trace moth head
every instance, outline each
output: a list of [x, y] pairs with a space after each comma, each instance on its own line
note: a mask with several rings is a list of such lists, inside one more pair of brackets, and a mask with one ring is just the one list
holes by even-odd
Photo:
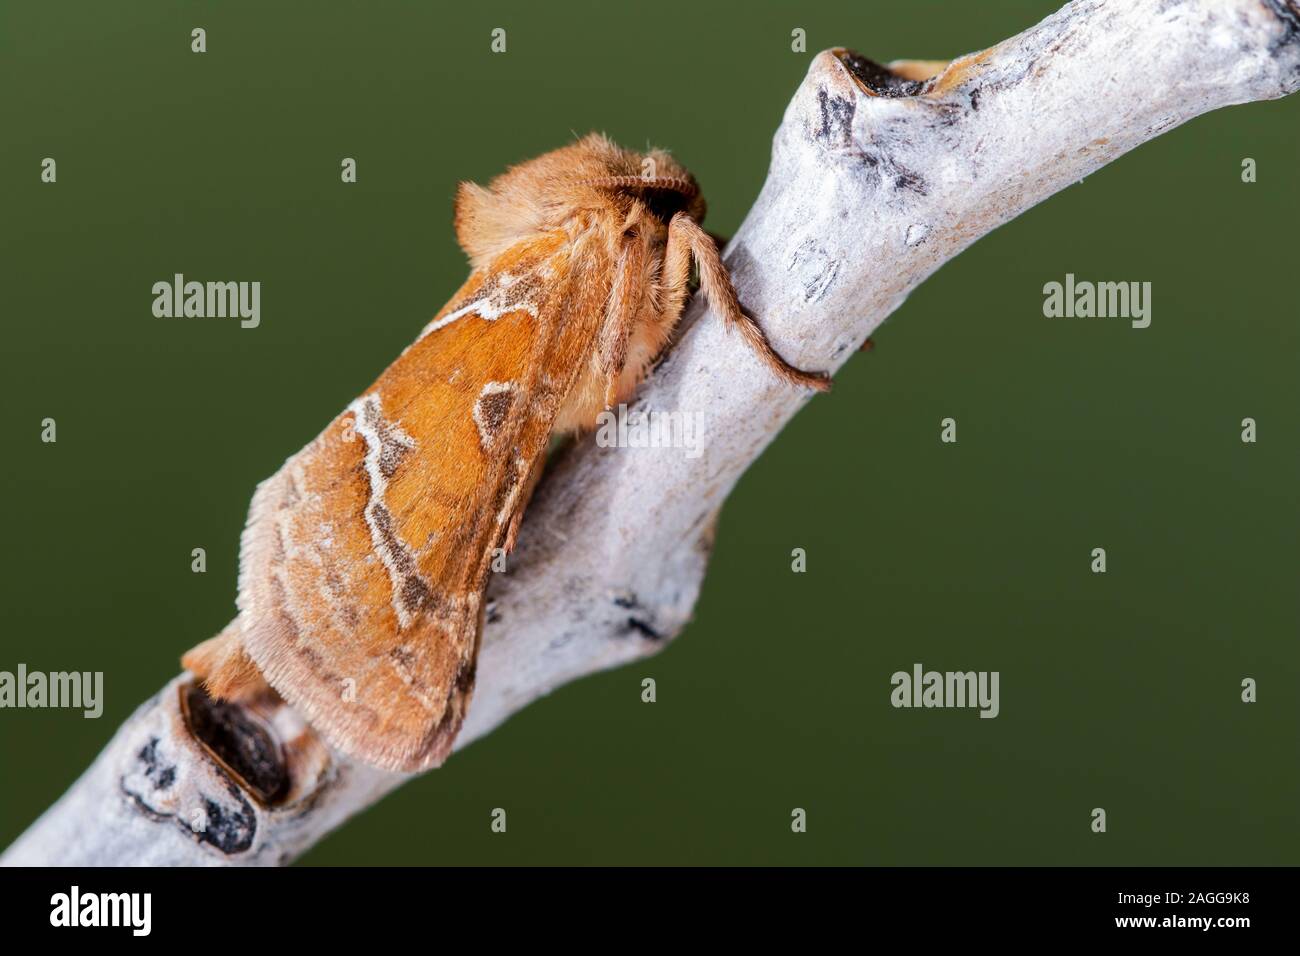
[[591, 133], [572, 144], [513, 167], [485, 187], [467, 182], [460, 184], [455, 205], [455, 224], [458, 240], [477, 268], [522, 239], [556, 228], [583, 211], [611, 209], [624, 216], [637, 204], [665, 223], [680, 211], [702, 222], [706, 207], [693, 175], [666, 152], [655, 148], [644, 153], [623, 149], [601, 134]]

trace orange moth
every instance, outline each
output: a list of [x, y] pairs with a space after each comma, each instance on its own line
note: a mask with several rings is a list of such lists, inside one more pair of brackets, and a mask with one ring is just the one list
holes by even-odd
[[440, 764], [450, 752], [472, 694], [487, 579], [495, 549], [511, 550], [551, 437], [593, 427], [601, 410], [628, 399], [669, 340], [688, 297], [693, 259], [702, 292], [773, 373], [794, 386], [825, 390], [829, 379], [793, 368], [774, 351], [757, 322], [743, 312], [714, 240], [700, 227], [706, 207], [693, 176], [663, 151], [632, 153], [595, 134], [508, 170], [486, 187], [462, 183], [455, 203], [455, 232], [473, 267], [469, 280], [377, 381], [256, 490], [241, 543], [238, 616], [221, 634], [189, 651], [182, 660], [214, 697], [238, 699], [274, 689], [338, 749], [354, 758], [389, 770], [416, 771]]

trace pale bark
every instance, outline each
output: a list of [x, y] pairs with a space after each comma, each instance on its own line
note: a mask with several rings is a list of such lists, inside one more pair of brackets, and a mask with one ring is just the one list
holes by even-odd
[[[899, 76], [924, 77], [943, 65], [899, 64], [894, 75], [859, 66], [870, 92], [832, 51], [817, 55], [776, 133], [769, 179], [726, 253], [743, 303], [761, 320], [779, 351], [802, 368], [836, 370], [923, 279], [974, 240], [1137, 145], [1210, 109], [1287, 95], [1300, 86], [1300, 5], [1292, 0], [1077, 0], [1031, 29], [983, 53], [961, 59], [916, 89]], [[494, 579], [474, 701], [457, 748], [480, 738], [533, 700], [576, 678], [659, 651], [688, 621], [704, 575], [715, 516], [737, 479], [811, 396], [777, 381], [736, 337], [695, 300], [681, 341], [639, 393], [637, 408], [699, 415], [705, 426], [703, 454], [691, 459], [679, 449], [600, 448], [589, 438], [547, 475], [533, 502], [510, 571]], [[268, 808], [235, 784], [196, 744], [178, 710], [181, 677], [137, 710], [82, 778], [1, 858], [5, 864], [277, 864], [287, 862], [407, 778], [366, 768], [312, 745], [287, 751], [288, 799]], [[284, 707], [265, 715], [268, 740], [302, 739], [301, 722]], [[175, 636], [178, 650], [193, 642], [193, 634]], [[439, 773], [456, 774], [454, 757]]]

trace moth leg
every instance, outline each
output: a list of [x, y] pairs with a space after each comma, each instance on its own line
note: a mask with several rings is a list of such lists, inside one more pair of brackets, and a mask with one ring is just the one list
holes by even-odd
[[687, 231], [676, 227], [679, 221], [694, 222], [687, 216], [679, 213], [670, 223], [660, 278], [662, 315], [669, 329], [675, 327], [680, 318], [688, 298], [691, 273], [691, 246]]
[[544, 470], [547, 456], [543, 450], [534, 461], [522, 489], [519, 503], [511, 518], [504, 545], [504, 551], [508, 554], [514, 550], [523, 517], [536, 486]]
[[596, 345], [597, 362], [606, 382], [605, 407], [610, 408], [616, 399], [618, 381], [626, 364], [629, 344], [644, 294], [644, 271], [645, 251], [640, 235], [633, 233], [624, 240], [609, 297], [605, 320]]
[[758, 322], [743, 311], [717, 247], [712, 238], [695, 221], [680, 213], [673, 217], [669, 229], [669, 247], [673, 244], [674, 233], [681, 236], [690, 249], [699, 267], [701, 291], [728, 325], [739, 330], [747, 343], [778, 376], [789, 383], [824, 391], [830, 389], [830, 379], [826, 374], [803, 371], [789, 364], [774, 350]]
[[257, 667], [242, 646], [240, 622], [237, 617], [220, 634], [201, 643], [184, 654], [181, 661], [183, 667], [195, 674], [202, 682], [206, 693], [215, 699], [246, 700], [272, 692]]

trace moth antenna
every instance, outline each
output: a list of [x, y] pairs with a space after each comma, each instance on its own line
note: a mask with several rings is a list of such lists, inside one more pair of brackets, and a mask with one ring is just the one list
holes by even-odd
[[712, 237], [687, 215], [680, 213], [675, 215], [670, 225], [670, 231], [680, 231], [685, 237], [699, 267], [701, 291], [728, 325], [738, 329], [746, 341], [782, 380], [823, 392], [830, 390], [831, 380], [826, 373], [804, 371], [793, 366], [777, 353], [756, 320], [743, 311], [717, 246]]
[[574, 185], [616, 189], [661, 189], [679, 193], [688, 200], [693, 198], [699, 194], [699, 187], [692, 180], [682, 177], [650, 177], [635, 175], [619, 175], [580, 180]]

